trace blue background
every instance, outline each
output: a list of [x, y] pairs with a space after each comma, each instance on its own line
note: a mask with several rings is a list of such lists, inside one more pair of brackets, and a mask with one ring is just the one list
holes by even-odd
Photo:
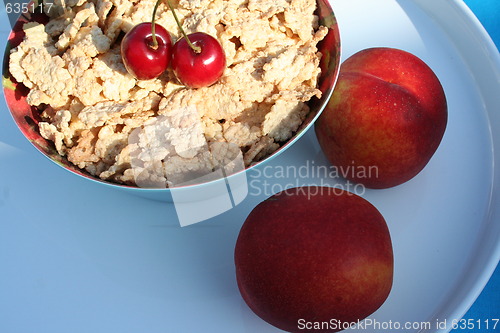
[[[493, 330], [491, 325], [495, 323], [491, 319], [500, 319], [500, 265], [497, 268], [484, 290], [464, 317], [463, 320], [472, 320], [475, 324], [475, 329], [470, 330], [462, 329], [457, 329], [452, 331], [453, 333], [464, 332], [478, 332], [483, 333], [500, 332], [500, 321]], [[476, 15], [490, 35], [499, 50], [500, 48], [500, 0], [463, 0]], [[489, 321], [490, 326], [489, 330], [485, 328], [486, 321]], [[481, 321], [482, 327], [478, 327], [478, 320]]]

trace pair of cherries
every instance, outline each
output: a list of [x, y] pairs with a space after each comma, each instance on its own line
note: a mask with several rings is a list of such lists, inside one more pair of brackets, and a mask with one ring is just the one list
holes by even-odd
[[179, 81], [184, 85], [191, 88], [205, 87], [217, 82], [224, 72], [226, 61], [224, 51], [218, 40], [208, 34], [198, 31], [187, 36], [180, 24], [169, 0], [168, 4], [183, 36], [172, 46], [171, 36], [164, 27], [154, 22], [157, 8], [161, 0], [158, 0], [154, 9], [152, 21], [141, 23], [132, 28], [124, 37], [121, 43], [121, 51], [123, 62], [128, 72], [138, 79], [147, 80], [156, 78], [164, 72], [170, 64], [174, 73]]

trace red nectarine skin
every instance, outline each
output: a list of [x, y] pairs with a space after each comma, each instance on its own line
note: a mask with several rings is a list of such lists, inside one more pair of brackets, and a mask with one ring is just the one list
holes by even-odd
[[[332, 164], [344, 170], [348, 167], [357, 172], [349, 172], [346, 178], [372, 188], [385, 188], [402, 184], [417, 175], [427, 164], [441, 142], [447, 123], [447, 104], [444, 91], [439, 80], [432, 70], [422, 60], [411, 54], [402, 50], [387, 48], [373, 48], [361, 51], [352, 56], [342, 64], [336, 87], [331, 99], [315, 126], [317, 137], [323, 151]], [[376, 167], [369, 177], [361, 171]]]
[[344, 73], [358, 73], [362, 75], [377, 77], [383, 81], [394, 84], [404, 89], [417, 98], [423, 109], [428, 110], [429, 114], [433, 116], [438, 124], [441, 124], [443, 116], [442, 108], [446, 105], [446, 100], [444, 92], [436, 75], [428, 65], [416, 56], [408, 52], [392, 48], [371, 48], [359, 52], [345, 61], [342, 65]]
[[384, 219], [377, 209], [366, 200], [349, 192], [325, 188], [307, 187], [300, 189], [290, 189], [273, 196], [255, 207], [246, 220], [238, 237], [235, 250], [236, 275], [239, 289], [248, 306], [260, 317], [269, 323], [288, 332], [335, 332], [340, 330], [334, 328], [311, 330], [298, 328], [300, 318], [308, 322], [328, 322], [332, 320], [351, 322], [363, 319], [380, 307], [387, 298], [392, 286], [393, 272], [393, 253], [389, 231]]

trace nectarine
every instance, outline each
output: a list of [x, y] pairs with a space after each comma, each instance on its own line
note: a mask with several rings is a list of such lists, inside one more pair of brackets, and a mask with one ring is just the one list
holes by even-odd
[[390, 48], [370, 48], [354, 54], [341, 65], [339, 77], [333, 94], [327, 106], [316, 123], [315, 128], [318, 140], [323, 151], [331, 163], [340, 169], [347, 179], [363, 184], [370, 188], [388, 188], [404, 183], [418, 174], [427, 164], [437, 149], [443, 137], [447, 123], [447, 104], [444, 91], [438, 78], [429, 66], [413, 54], [402, 50]]
[[325, 187], [305, 187], [285, 190], [258, 204], [246, 219], [240, 231], [235, 248], [235, 264], [238, 287], [244, 300], [257, 315], [272, 325], [289, 332], [335, 332], [347, 328], [348, 324], [365, 318], [379, 308], [385, 301], [392, 287], [393, 275], [393, 254], [390, 234], [384, 218], [374, 206], [361, 197], [343, 190]]

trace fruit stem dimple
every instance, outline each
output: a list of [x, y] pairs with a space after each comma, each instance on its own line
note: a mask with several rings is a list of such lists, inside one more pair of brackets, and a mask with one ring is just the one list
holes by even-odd
[[[179, 20], [177, 16], [173, 6], [170, 0], [167, 0], [167, 3], [170, 9], [171, 10], [175, 20], [182, 34], [186, 40], [188, 44], [194, 52], [198, 54], [201, 53], [201, 47], [193, 45], [181, 25]], [[160, 1], [162, 0], [157, 0]]]
[[155, 23], [156, 13], [161, 0], [157, 0], [153, 10], [152, 19], [151, 23], [152, 23], [151, 27], [152, 33], [152, 43], [151, 45], [152, 49], [156, 50], [158, 47], [158, 42], [156, 37], [155, 28]]

